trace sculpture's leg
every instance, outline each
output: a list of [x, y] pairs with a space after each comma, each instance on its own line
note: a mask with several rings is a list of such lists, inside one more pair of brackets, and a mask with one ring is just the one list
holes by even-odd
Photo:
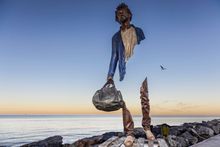
[[150, 129], [151, 119], [149, 113], [150, 115], [150, 111], [149, 98], [148, 88], [147, 77], [143, 82], [141, 86], [140, 91], [141, 97], [140, 95], [141, 100], [142, 114], [143, 118], [142, 119], [142, 125], [146, 134], [147, 138], [151, 140], [154, 140], [155, 138]]
[[128, 135], [129, 135], [133, 136], [134, 124], [130, 111], [127, 109], [125, 102], [124, 103], [122, 110], [123, 120], [124, 131], [128, 137]]
[[124, 145], [127, 147], [132, 147], [133, 145], [133, 143], [135, 139], [133, 132], [134, 130], [134, 123], [131, 115], [129, 110], [127, 108], [125, 102], [124, 103], [122, 110], [123, 120], [124, 132], [125, 132], [127, 137], [126, 138], [124, 142]]
[[150, 127], [151, 119], [149, 115], [150, 111], [149, 99], [148, 88], [147, 79], [145, 79], [142, 84], [141, 87], [140, 92], [141, 96], [140, 97], [141, 101], [142, 113], [143, 118], [142, 119], [142, 125], [144, 129], [145, 130], [150, 129]]

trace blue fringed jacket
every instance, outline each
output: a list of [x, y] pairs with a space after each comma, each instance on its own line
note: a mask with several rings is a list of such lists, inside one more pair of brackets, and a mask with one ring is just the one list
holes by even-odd
[[[125, 50], [122, 39], [121, 34], [119, 29], [118, 33], [117, 31], [112, 38], [112, 53], [109, 67], [108, 76], [114, 77], [115, 72], [117, 64], [118, 63], [119, 63], [118, 68], [119, 66], [119, 72], [120, 80], [121, 82], [124, 78], [126, 71], [126, 65], [124, 51]], [[141, 28], [135, 27], [134, 25], [130, 25], [135, 28], [137, 39], [137, 44], [140, 44], [141, 41], [145, 39], [144, 33], [143, 32]]]

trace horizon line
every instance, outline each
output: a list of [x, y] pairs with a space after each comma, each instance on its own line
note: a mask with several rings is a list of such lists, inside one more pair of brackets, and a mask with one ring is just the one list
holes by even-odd
[[[78, 116], [95, 116], [93, 115], [100, 116], [121, 116], [121, 114], [0, 114], [0, 116], [75, 116], [73, 115]], [[220, 115], [190, 115], [186, 114], [188, 115], [151, 115], [151, 117], [220, 117]], [[143, 115], [139, 114], [135, 114], [131, 116], [137, 117], [141, 117]]]

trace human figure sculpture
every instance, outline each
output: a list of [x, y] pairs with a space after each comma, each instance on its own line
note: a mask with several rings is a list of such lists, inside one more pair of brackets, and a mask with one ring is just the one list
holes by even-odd
[[[130, 23], [132, 19], [132, 14], [130, 10], [126, 4], [125, 3], [121, 3], [121, 4], [117, 6], [115, 13], [115, 19], [120, 25], [120, 30], [113, 35], [112, 40], [112, 53], [107, 77], [107, 81], [109, 81], [113, 80], [113, 79], [117, 65], [118, 64], [120, 80], [121, 81], [123, 80], [126, 72], [126, 64], [127, 62], [133, 54], [135, 45], [140, 44], [141, 41], [145, 39], [144, 33], [143, 33], [142, 29], [137, 27]], [[150, 140], [154, 140], [155, 138], [153, 134], [150, 129], [151, 118], [149, 117], [150, 109], [148, 91], [147, 79], [145, 79], [141, 86], [140, 91], [140, 95], [143, 118], [142, 121], [142, 125], [148, 139]], [[122, 109], [123, 121], [124, 131], [126, 135], [126, 140], [125, 138], [124, 145], [127, 147], [132, 146], [135, 139], [133, 132], [134, 128], [134, 123], [131, 115], [127, 107], [126, 106], [125, 101]]]

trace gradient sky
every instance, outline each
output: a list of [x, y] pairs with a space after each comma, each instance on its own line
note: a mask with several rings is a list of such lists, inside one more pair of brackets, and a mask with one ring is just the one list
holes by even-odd
[[[0, 114], [107, 114], [95, 109], [92, 103], [92, 97], [96, 90], [102, 87], [105, 82], [108, 70], [111, 53], [111, 37], [119, 29], [119, 25], [114, 19], [114, 12], [117, 5], [123, 1], [115, 0], [37, 0], [33, 1], [27, 0], [0, 0]], [[220, 2], [216, 0], [170, 0], [166, 1], [162, 0], [125, 0], [133, 13], [133, 24], [143, 29], [146, 39], [136, 46], [134, 55], [127, 64], [127, 73], [123, 82], [119, 82], [118, 67], [114, 77], [116, 86], [121, 92], [132, 114], [141, 114], [139, 92], [141, 83], [147, 75], [149, 86], [151, 110], [151, 115], [220, 115], [220, 65]], [[167, 68], [166, 72], [160, 70], [160, 63]], [[112, 113], [120, 115], [121, 111], [117, 111]]]

